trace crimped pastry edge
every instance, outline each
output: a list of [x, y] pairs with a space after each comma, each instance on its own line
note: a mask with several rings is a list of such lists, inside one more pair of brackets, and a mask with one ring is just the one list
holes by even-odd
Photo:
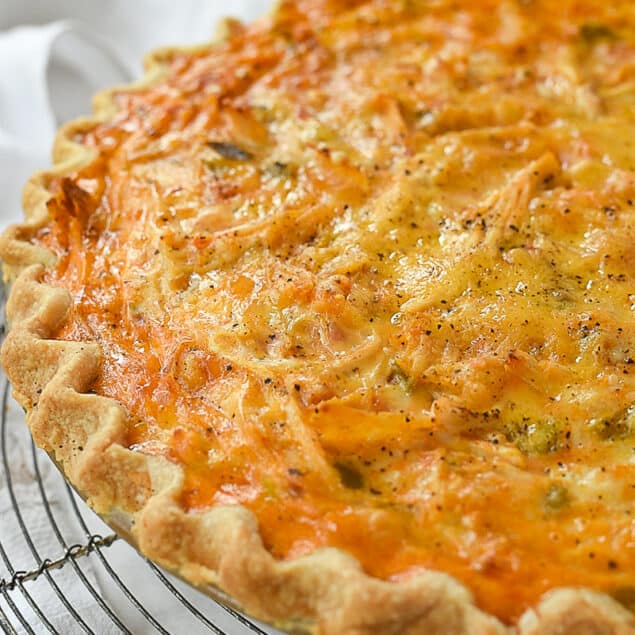
[[[51, 176], [69, 174], [95, 159], [94, 152], [72, 140], [79, 133], [113, 117], [116, 111], [113, 95], [120, 90], [133, 91], [149, 87], [165, 75], [171, 56], [192, 48], [162, 48], [145, 57], [146, 76], [138, 83], [99, 92], [94, 99], [93, 116], [72, 121], [58, 131], [53, 150], [53, 168], [35, 174], [25, 185], [23, 200], [26, 222], [7, 228], [0, 238], [0, 250], [5, 278], [13, 282], [6, 310], [11, 328], [2, 348], [1, 359], [36, 443], [50, 454], [94, 510], [117, 526], [130, 525], [132, 539], [144, 555], [199, 587], [213, 586], [228, 594], [245, 612], [290, 631], [335, 635], [635, 635], [635, 616], [607, 595], [586, 589], [564, 588], [548, 591], [537, 606], [526, 611], [515, 626], [508, 627], [474, 605], [472, 595], [463, 585], [445, 573], [429, 571], [400, 582], [387, 582], [366, 575], [356, 559], [339, 549], [326, 548], [290, 561], [276, 560], [263, 545], [254, 515], [243, 506], [218, 506], [204, 512], [185, 512], [178, 503], [182, 485], [182, 469], [163, 458], [146, 456], [125, 448], [126, 414], [116, 401], [90, 392], [102, 358], [99, 345], [50, 339], [68, 315], [71, 299], [67, 291], [40, 282], [44, 269], [55, 264], [54, 254], [29, 242], [33, 232], [48, 221], [46, 180]], [[219, 36], [232, 30], [231, 20], [222, 24]]]

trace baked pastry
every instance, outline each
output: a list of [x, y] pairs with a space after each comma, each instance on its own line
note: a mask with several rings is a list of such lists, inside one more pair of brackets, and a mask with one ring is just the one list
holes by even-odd
[[94, 117], [66, 125], [56, 139], [53, 168], [33, 177], [25, 191], [26, 222], [5, 232], [0, 247], [6, 277], [15, 281], [7, 309], [12, 327], [3, 349], [3, 363], [35, 437], [100, 514], [128, 526], [143, 553], [194, 583], [218, 585], [250, 613], [285, 627], [328, 634], [635, 633], [635, 471], [635, 9], [631, 1], [284, 0], [273, 15], [247, 27], [229, 21], [222, 42], [192, 50], [163, 50], [149, 57], [146, 81], [97, 96]]

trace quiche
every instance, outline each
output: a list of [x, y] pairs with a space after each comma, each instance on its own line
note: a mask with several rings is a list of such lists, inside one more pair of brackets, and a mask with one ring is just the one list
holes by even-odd
[[219, 40], [200, 48], [162, 50], [148, 57], [148, 76], [138, 85], [115, 88], [96, 97], [94, 116], [67, 124], [56, 138], [53, 167], [32, 177], [24, 192], [25, 221], [6, 230], [0, 242], [5, 277], [13, 283], [7, 309], [11, 327], [1, 355], [36, 442], [54, 457], [72, 483], [107, 520], [127, 529], [142, 553], [196, 585], [218, 587], [247, 612], [290, 631], [340, 635], [634, 634], [635, 624], [635, 5], [628, 0], [283, 0], [272, 14], [248, 26], [228, 21]]

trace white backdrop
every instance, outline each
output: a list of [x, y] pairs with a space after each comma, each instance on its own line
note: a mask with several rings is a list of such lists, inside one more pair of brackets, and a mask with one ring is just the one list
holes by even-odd
[[[141, 59], [147, 51], [165, 45], [189, 45], [209, 40], [220, 17], [227, 15], [251, 20], [268, 10], [271, 0], [144, 0], [0, 0], [0, 229], [21, 218], [21, 192], [23, 184], [31, 173], [48, 165], [51, 144], [56, 129], [66, 120], [90, 112], [90, 96], [102, 87], [131, 80], [142, 75]], [[59, 555], [60, 550], [41, 508], [30, 455], [29, 440], [19, 406], [10, 403], [8, 435], [14, 483], [26, 521], [35, 535], [43, 556]], [[0, 540], [16, 564], [31, 568], [33, 559], [18, 527], [0, 470]], [[117, 571], [127, 571], [130, 588], [147, 591], [156, 587], [157, 581], [123, 544], [108, 552]], [[90, 575], [110, 602], [132, 626], [135, 633], [153, 632], [113, 587], [112, 580], [96, 566]], [[99, 610], [91, 610], [91, 598], [86, 596], [72, 572], [63, 570], [56, 575], [76, 606], [94, 617], [99, 635], [118, 632]], [[55, 513], [63, 526], [72, 526], [73, 518], [61, 480], [54, 470], [44, 468], [43, 475]], [[33, 586], [38, 601], [62, 632], [71, 635], [77, 631], [45, 584], [43, 595]], [[168, 597], [165, 602], [155, 597], [153, 612], [174, 633], [185, 627], [178, 613], [173, 613], [175, 603]], [[230, 626], [222, 612], [193, 591], [188, 596], [226, 626], [230, 635], [240, 632], [238, 627]], [[91, 528], [106, 535], [110, 531], [93, 519]], [[0, 562], [0, 578], [8, 574]], [[186, 629], [192, 635], [199, 630], [195, 627]], [[77, 539], [83, 541], [80, 531]]]

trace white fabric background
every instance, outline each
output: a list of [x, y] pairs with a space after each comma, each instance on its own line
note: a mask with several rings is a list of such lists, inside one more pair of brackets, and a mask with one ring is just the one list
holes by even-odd
[[[268, 10], [273, 0], [178, 0], [0, 0], [0, 230], [21, 218], [21, 192], [23, 184], [31, 173], [48, 165], [51, 145], [56, 130], [64, 121], [90, 112], [90, 96], [100, 88], [134, 79], [142, 74], [142, 56], [151, 49], [167, 45], [189, 45], [209, 40], [219, 19], [227, 15], [251, 20]], [[8, 444], [15, 492], [19, 498], [25, 521], [34, 535], [42, 556], [58, 556], [61, 552], [42, 509], [33, 471], [28, 435], [21, 410], [13, 402], [9, 407]], [[152, 595], [157, 582], [124, 544], [109, 552], [116, 570], [128, 572], [127, 584], [137, 592], [146, 591], [144, 597], [158, 619], [169, 626], [171, 632], [179, 632], [184, 626], [175, 602], [168, 596], [164, 601]], [[16, 522], [5, 482], [0, 471], [0, 542], [9, 551], [14, 562], [32, 568], [33, 560]], [[100, 635], [119, 632], [97, 609], [70, 571], [62, 570], [55, 578], [66, 591], [74, 605], [90, 616], [93, 627]], [[129, 603], [112, 589], [112, 582], [99, 567], [89, 567], [89, 574], [115, 608], [133, 628], [135, 633], [155, 632], [130, 608]], [[75, 526], [63, 483], [51, 465], [46, 465], [43, 474], [47, 489], [52, 495], [53, 510], [63, 526], [73, 528], [78, 542], [84, 542], [81, 531]], [[30, 588], [59, 631], [71, 635], [78, 631], [44, 583], [41, 593], [37, 582]], [[244, 632], [205, 599], [192, 592], [189, 597], [222, 623], [231, 635]], [[105, 534], [111, 532], [92, 519], [90, 528]], [[194, 623], [188, 630], [192, 634], [204, 631]], [[18, 594], [13, 594], [21, 609], [25, 605]], [[7, 572], [0, 562], [0, 578]], [[45, 632], [43, 627], [34, 626], [37, 633]]]

